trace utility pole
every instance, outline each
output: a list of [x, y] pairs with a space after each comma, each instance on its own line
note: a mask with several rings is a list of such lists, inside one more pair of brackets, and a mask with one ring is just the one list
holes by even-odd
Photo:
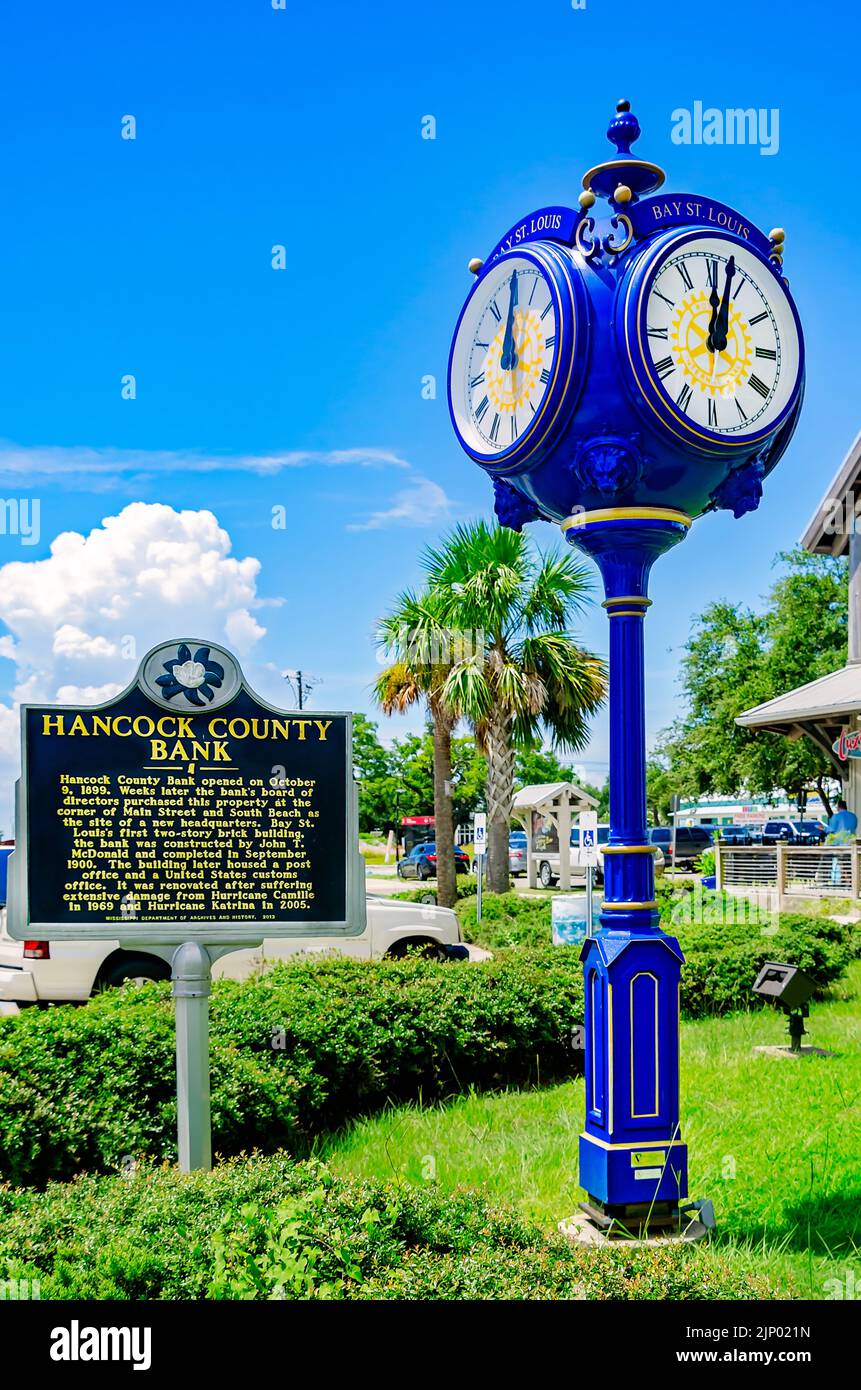
[[302, 670], [295, 670], [287, 669], [281, 673], [283, 678], [288, 681], [296, 695], [299, 712], [304, 709], [305, 699], [315, 685], [320, 684], [321, 678], [305, 674]]

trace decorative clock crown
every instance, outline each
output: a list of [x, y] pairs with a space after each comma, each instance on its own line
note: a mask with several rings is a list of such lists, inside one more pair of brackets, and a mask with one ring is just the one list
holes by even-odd
[[665, 182], [665, 172], [656, 164], [638, 158], [631, 153], [631, 147], [641, 134], [640, 125], [627, 100], [620, 100], [616, 106], [616, 113], [608, 126], [607, 137], [616, 147], [617, 158], [606, 161], [588, 170], [582, 180], [584, 192], [580, 196], [580, 205], [588, 208], [594, 204], [596, 195], [607, 199], [615, 205], [636, 201], [639, 196], [656, 190]]

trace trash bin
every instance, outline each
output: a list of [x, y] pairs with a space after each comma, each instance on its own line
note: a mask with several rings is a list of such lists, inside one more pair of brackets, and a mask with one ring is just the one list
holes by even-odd
[[[552, 944], [576, 945], [583, 942], [587, 934], [587, 898], [585, 893], [556, 894], [551, 898]], [[593, 924], [596, 929], [599, 924], [597, 920], [603, 904], [603, 894], [592, 892]]]

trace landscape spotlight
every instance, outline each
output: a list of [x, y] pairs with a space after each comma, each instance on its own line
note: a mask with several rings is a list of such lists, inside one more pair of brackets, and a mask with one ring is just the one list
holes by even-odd
[[809, 1002], [816, 990], [816, 982], [798, 967], [790, 964], [766, 961], [753, 985], [753, 992], [768, 999], [788, 1015], [788, 1029], [791, 1041], [790, 1050], [795, 1053], [801, 1053], [801, 1039], [806, 1032], [803, 1021], [809, 1014]]

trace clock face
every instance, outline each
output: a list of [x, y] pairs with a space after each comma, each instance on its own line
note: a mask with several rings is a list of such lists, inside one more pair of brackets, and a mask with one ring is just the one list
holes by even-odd
[[510, 256], [485, 275], [463, 314], [452, 354], [450, 389], [453, 415], [462, 440], [478, 454], [491, 458], [519, 445], [538, 422], [555, 380], [560, 350], [559, 300], [553, 283], [537, 263], [523, 256]]
[[777, 277], [747, 247], [724, 238], [704, 234], [671, 248], [647, 282], [644, 307], [639, 326], [640, 348], [650, 384], [665, 397], [671, 413], [690, 432], [723, 438], [727, 443], [768, 434], [794, 398], [800, 377], [800, 343], [796, 319], [788, 297]]

